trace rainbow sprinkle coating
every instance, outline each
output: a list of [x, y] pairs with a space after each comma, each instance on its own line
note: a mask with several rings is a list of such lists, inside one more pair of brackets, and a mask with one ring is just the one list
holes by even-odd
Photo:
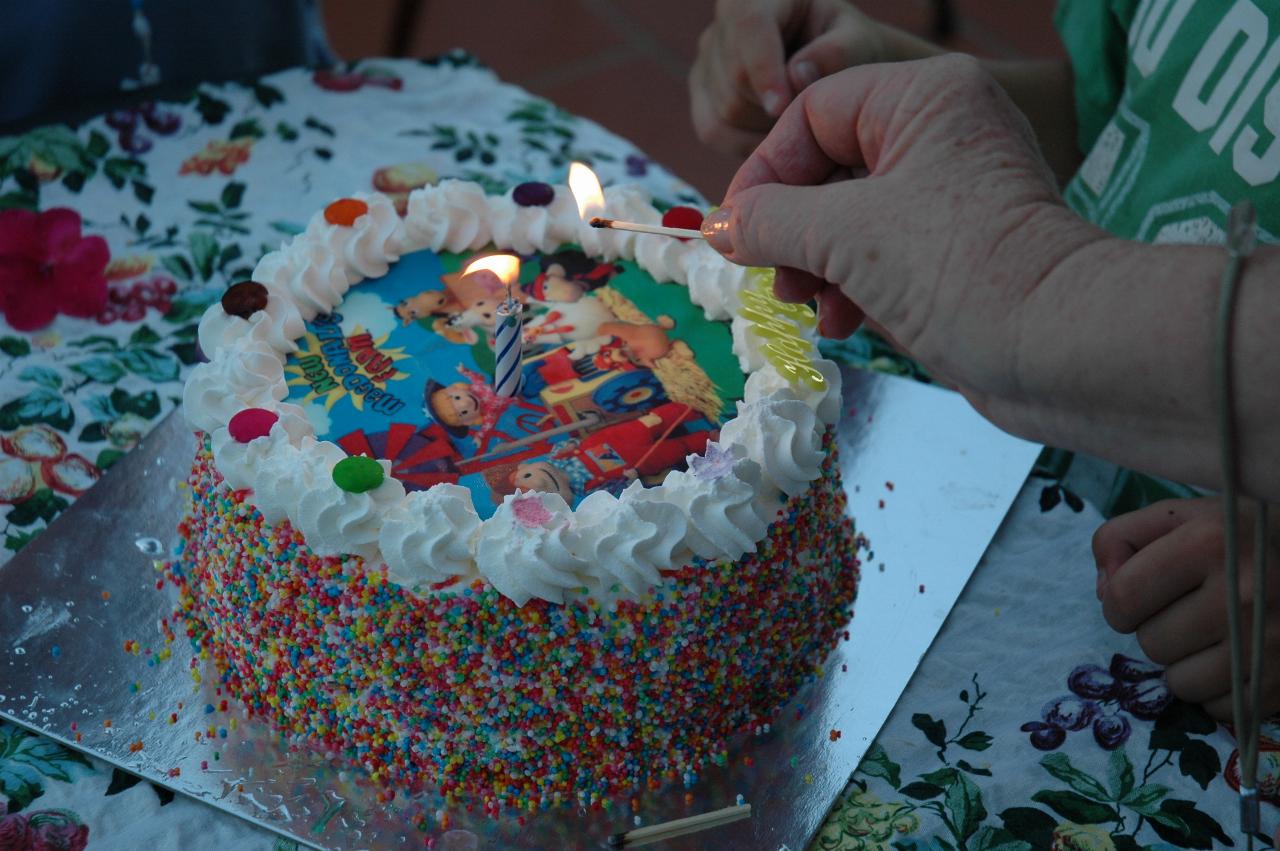
[[728, 737], [767, 724], [801, 683], [812, 677], [844, 631], [857, 588], [859, 545], [845, 511], [832, 432], [826, 434], [824, 471], [805, 494], [788, 501], [755, 552], [736, 562], [699, 560], [667, 574], [665, 584], [641, 600], [578, 600], [560, 607], [536, 599], [520, 608], [480, 580], [427, 598], [413, 596], [356, 557], [318, 557], [286, 521], [273, 526], [220, 480], [205, 438], [189, 479], [190, 511], [181, 528], [185, 548], [166, 574], [180, 591], [180, 617], [193, 644], [216, 662], [226, 692], [287, 736], [363, 766], [373, 781], [406, 790], [436, 789], [449, 804], [473, 803], [496, 815], [505, 806], [522, 812], [559, 804], [596, 804], [697, 774], [706, 762], [721, 762]]

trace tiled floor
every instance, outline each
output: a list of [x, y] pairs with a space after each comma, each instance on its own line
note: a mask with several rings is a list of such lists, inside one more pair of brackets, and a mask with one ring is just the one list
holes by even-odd
[[[739, 161], [704, 148], [692, 133], [685, 80], [697, 48], [698, 36], [713, 16], [713, 0], [421, 0], [407, 48], [409, 55], [426, 56], [457, 47], [466, 48], [507, 80], [550, 99], [571, 112], [591, 118], [623, 136], [700, 189], [710, 200], [719, 200]], [[957, 26], [947, 45], [995, 57], [1059, 55], [1062, 51], [1051, 26], [1052, 0], [953, 0]], [[397, 6], [396, 0], [326, 0], [325, 9], [332, 45], [343, 59], [389, 53]], [[936, 0], [868, 0], [858, 5], [873, 16], [923, 35], [931, 31]]]

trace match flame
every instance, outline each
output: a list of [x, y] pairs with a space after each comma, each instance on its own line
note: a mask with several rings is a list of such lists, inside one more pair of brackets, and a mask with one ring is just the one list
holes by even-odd
[[574, 161], [570, 166], [568, 178], [569, 188], [575, 199], [581, 218], [586, 221], [601, 215], [604, 210], [604, 200], [601, 186], [594, 172], [587, 165]]
[[509, 286], [519, 279], [520, 262], [518, 257], [512, 254], [498, 253], [479, 258], [467, 265], [463, 271], [464, 276], [483, 271], [487, 271], [495, 275], [504, 286]]

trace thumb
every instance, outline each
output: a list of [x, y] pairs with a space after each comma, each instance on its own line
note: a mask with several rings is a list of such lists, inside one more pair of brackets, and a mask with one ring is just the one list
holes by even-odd
[[711, 247], [736, 264], [766, 267], [791, 267], [818, 274], [806, 247], [823, 242], [813, 226], [819, 197], [826, 187], [812, 186], [793, 186], [775, 183], [757, 185], [735, 193], [727, 203], [704, 219], [702, 233]]
[[791, 84], [797, 94], [816, 81], [845, 69], [857, 63], [858, 59], [850, 43], [850, 34], [845, 28], [837, 28], [822, 34], [797, 51], [787, 62], [787, 73]]

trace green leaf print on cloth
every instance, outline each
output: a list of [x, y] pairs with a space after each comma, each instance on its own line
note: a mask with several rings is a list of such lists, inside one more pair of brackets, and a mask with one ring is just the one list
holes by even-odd
[[[1005, 733], [968, 729], [982, 713], [988, 696], [975, 673], [958, 696], [966, 711], [956, 719], [912, 712], [908, 721], [922, 741], [912, 752], [919, 774], [903, 784], [904, 767], [879, 741], [869, 749], [859, 769], [815, 843], [819, 849], [1001, 851], [1129, 851], [1147, 849], [1232, 847], [1235, 843], [1215, 818], [1187, 794], [1217, 779], [1222, 764], [1216, 749], [1201, 737], [1217, 733], [1217, 727], [1199, 707], [1159, 697], [1149, 684], [1164, 683], [1161, 669], [1117, 653], [1110, 670], [1128, 678], [1123, 705], [1136, 714], [1124, 737], [1113, 741], [1100, 734], [1088, 755], [1106, 754], [1098, 771], [1086, 768], [1083, 761], [1058, 750], [1066, 738], [1022, 738], [1028, 727]], [[986, 799], [1002, 770], [1019, 765], [975, 766], [957, 756], [960, 749], [985, 752], [1005, 741], [1021, 741], [1035, 750], [1051, 750], [1037, 761], [1044, 775], [1040, 783], [1020, 793], [1022, 801], [994, 812]], [[1082, 664], [1068, 678], [1074, 689], [1094, 696], [1078, 706], [1060, 698], [1047, 704], [1042, 723], [1083, 730], [1101, 714], [1095, 702], [1112, 693], [1101, 667]], [[1130, 759], [1131, 732], [1149, 734], [1142, 763]], [[1154, 706], [1161, 709], [1154, 721], [1144, 715]]]
[[7, 800], [7, 811], [11, 813], [24, 809], [36, 798], [44, 794], [45, 784], [48, 780], [71, 782], [78, 776], [94, 772], [93, 767], [85, 757], [53, 741], [28, 732], [6, 722], [0, 721], [0, 792]]

